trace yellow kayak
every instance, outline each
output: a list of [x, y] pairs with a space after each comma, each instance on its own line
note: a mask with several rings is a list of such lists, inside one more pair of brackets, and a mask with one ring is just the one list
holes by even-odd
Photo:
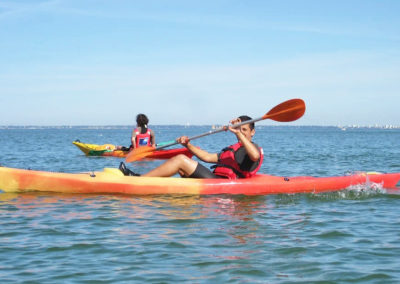
[[[77, 140], [72, 143], [76, 146], [87, 156], [105, 156], [114, 157], [125, 158], [130, 151], [117, 150], [115, 145], [111, 144], [106, 144], [102, 145], [94, 144], [83, 143]], [[194, 155], [186, 148], [182, 147], [182, 148], [163, 150], [156, 150], [146, 157], [146, 159], [168, 159], [175, 156], [179, 154], [183, 154], [191, 158]]]

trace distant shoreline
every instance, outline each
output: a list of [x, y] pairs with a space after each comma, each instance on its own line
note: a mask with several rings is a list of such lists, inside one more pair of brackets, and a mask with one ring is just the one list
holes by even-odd
[[[132, 129], [133, 125], [75, 125], [71, 126], [65, 125], [55, 126], [47, 125], [49, 126], [35, 125], [0, 125], [0, 130], [15, 129], [95, 129]], [[260, 125], [256, 128], [283, 128], [281, 127], [290, 128], [337, 128], [344, 131], [350, 129], [400, 129], [400, 126], [390, 125], [376, 125], [362, 126], [358, 125], [342, 126], [334, 126], [328, 125], [324, 126], [318, 125]], [[215, 128], [220, 126], [218, 125], [182, 125], [173, 124], [169, 125], [152, 125], [153, 128], [159, 128], [180, 127], [184, 128], [191, 127], [206, 127]]]

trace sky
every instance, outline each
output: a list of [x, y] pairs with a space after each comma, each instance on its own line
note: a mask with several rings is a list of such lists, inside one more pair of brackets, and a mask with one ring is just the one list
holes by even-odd
[[[150, 118], [150, 125], [179, 124], [204, 125], [225, 124], [238, 115], [246, 114], [254, 118], [261, 117], [277, 104], [292, 98], [304, 99], [307, 108], [304, 117], [289, 125], [400, 125], [400, 1], [394, 0], [295, 0], [233, 1], [223, 0], [182, 1], [62, 0], [47, 1], [33, 0], [0, 0], [0, 125], [134, 125], [136, 114], [144, 113]], [[266, 120], [261, 125], [279, 125], [278, 121]]]

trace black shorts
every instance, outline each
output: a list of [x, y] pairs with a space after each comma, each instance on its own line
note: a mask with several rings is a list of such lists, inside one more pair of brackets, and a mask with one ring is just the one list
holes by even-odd
[[199, 162], [195, 170], [189, 177], [190, 178], [226, 178], [221, 176], [216, 175], [210, 170], [201, 164]]

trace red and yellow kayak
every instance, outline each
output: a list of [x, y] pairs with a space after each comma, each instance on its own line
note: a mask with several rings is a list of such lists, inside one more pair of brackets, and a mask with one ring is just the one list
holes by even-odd
[[351, 186], [360, 185], [370, 186], [377, 183], [383, 188], [393, 188], [399, 183], [400, 173], [359, 173], [347, 176], [325, 177], [281, 177], [261, 174], [251, 178], [234, 180], [220, 179], [194, 179], [173, 177], [169, 178], [124, 176], [118, 169], [107, 168], [100, 172], [84, 173], [60, 173], [0, 167], [0, 189], [6, 192], [22, 192], [35, 191], [69, 193], [118, 193], [144, 195], [155, 194], [187, 194], [191, 195], [210, 194], [233, 194], [258, 195], [290, 193], [318, 193], [342, 190]]
[[[94, 144], [83, 143], [77, 140], [72, 143], [79, 148], [85, 155], [90, 156], [103, 156], [114, 157], [125, 158], [130, 151], [117, 150], [115, 145], [111, 144], [106, 144], [102, 145]], [[179, 154], [183, 154], [191, 158], [193, 155], [188, 149], [184, 148], [176, 148], [178, 149], [158, 150], [153, 152], [145, 159], [168, 159], [173, 157]]]

